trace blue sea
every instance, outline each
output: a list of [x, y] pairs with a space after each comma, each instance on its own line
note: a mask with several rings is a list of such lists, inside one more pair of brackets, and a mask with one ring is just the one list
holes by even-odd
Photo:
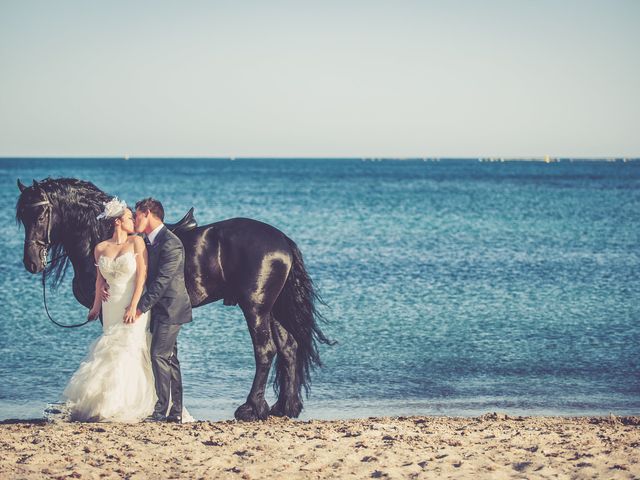
[[[0, 309], [0, 419], [41, 417], [46, 404], [55, 402], [100, 330], [99, 322], [71, 331], [51, 325], [44, 313], [40, 276], [29, 274], [22, 265], [24, 230], [14, 222], [18, 177], [25, 183], [48, 176], [85, 179], [131, 203], [150, 195], [163, 201], [169, 222], [177, 221], [192, 205], [200, 225], [239, 216], [261, 220], [279, 228], [298, 243], [311, 275], [326, 305], [319, 308], [327, 319], [322, 330], [339, 344], [320, 348], [325, 367], [316, 370], [302, 418], [343, 418], [390, 415], [473, 415], [491, 411], [533, 415], [640, 414], [640, 161], [481, 162], [476, 160], [409, 161], [344, 159], [0, 159]], [[254, 371], [252, 344], [240, 309], [219, 303], [194, 310], [194, 321], [182, 330], [179, 339], [186, 405], [199, 419], [230, 419], [249, 391]], [[82, 322], [87, 312], [71, 296], [72, 269], [57, 291], [49, 293], [49, 309], [57, 320], [68, 323]]]

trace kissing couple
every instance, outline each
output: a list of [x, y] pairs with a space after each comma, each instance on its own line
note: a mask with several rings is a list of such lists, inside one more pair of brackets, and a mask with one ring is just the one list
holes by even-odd
[[[148, 421], [181, 423], [194, 420], [183, 407], [183, 389], [177, 345], [177, 338], [182, 324], [192, 321], [192, 310], [184, 279], [184, 248], [180, 240], [163, 223], [165, 213], [162, 205], [157, 199], [147, 198], [135, 203], [135, 216], [126, 203], [115, 197], [107, 203], [98, 218], [110, 225], [111, 237], [95, 245], [94, 254], [96, 270], [95, 298], [87, 318], [95, 321], [102, 313], [103, 333], [91, 346], [88, 354], [70, 380], [63, 393], [72, 420], [130, 422]], [[145, 233], [146, 238], [137, 235]]]

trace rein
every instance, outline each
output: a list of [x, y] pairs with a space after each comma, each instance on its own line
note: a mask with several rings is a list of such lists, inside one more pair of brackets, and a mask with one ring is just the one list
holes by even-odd
[[[43, 270], [42, 275], [43, 300], [46, 313], [50, 321], [56, 325], [62, 328], [75, 328], [83, 326], [92, 321], [88, 319], [84, 322], [80, 324], [68, 325], [64, 325], [54, 320], [51, 316], [48, 310], [46, 299], [46, 287], [45, 270]], [[56, 260], [65, 256], [67, 255], [62, 255], [58, 257], [57, 256]]]
[[[35, 243], [42, 246], [41, 253], [41, 259], [42, 263], [45, 267], [42, 272], [43, 304], [44, 302], [45, 311], [50, 321], [61, 328], [75, 328], [83, 326], [92, 321], [87, 319], [87, 320], [81, 324], [67, 325], [62, 324], [54, 320], [51, 316], [48, 309], [46, 298], [46, 274], [45, 274], [47, 263], [47, 248], [50, 244], [51, 224], [51, 219], [52, 205], [46, 193], [42, 190], [45, 200], [31, 204], [29, 206], [39, 206], [44, 205], [47, 213], [47, 235], [45, 241], [39, 240], [32, 240], [31, 243]], [[67, 256], [66, 254], [62, 254], [48, 263], [53, 263], [59, 259]]]

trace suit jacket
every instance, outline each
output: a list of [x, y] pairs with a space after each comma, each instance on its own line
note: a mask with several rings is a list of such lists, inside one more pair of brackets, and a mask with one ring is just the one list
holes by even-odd
[[156, 236], [154, 244], [148, 246], [148, 268], [146, 282], [146, 292], [141, 296], [138, 307], [141, 312], [151, 311], [151, 319], [152, 325], [158, 322], [168, 324], [181, 324], [190, 322], [192, 318], [192, 310], [190, 300], [186, 289], [184, 277], [184, 247], [177, 236], [163, 226]]

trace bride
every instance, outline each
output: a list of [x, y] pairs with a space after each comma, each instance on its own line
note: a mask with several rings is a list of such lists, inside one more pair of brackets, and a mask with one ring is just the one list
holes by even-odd
[[[149, 331], [150, 312], [144, 313], [136, 319], [136, 310], [144, 289], [148, 257], [144, 241], [140, 236], [132, 235], [135, 231], [133, 214], [124, 201], [119, 201], [116, 197], [106, 204], [104, 212], [97, 217], [111, 223], [112, 233], [111, 238], [96, 245], [94, 253], [97, 268], [94, 303], [88, 314], [88, 319], [95, 320], [102, 310], [103, 333], [91, 346], [88, 354], [70, 380], [63, 393], [72, 420], [87, 421], [136, 422], [148, 417], [153, 411], [157, 400], [150, 356], [151, 335]], [[106, 301], [101, 301], [101, 293], [108, 282], [109, 296]], [[183, 411], [183, 421], [191, 420], [187, 412]]]

